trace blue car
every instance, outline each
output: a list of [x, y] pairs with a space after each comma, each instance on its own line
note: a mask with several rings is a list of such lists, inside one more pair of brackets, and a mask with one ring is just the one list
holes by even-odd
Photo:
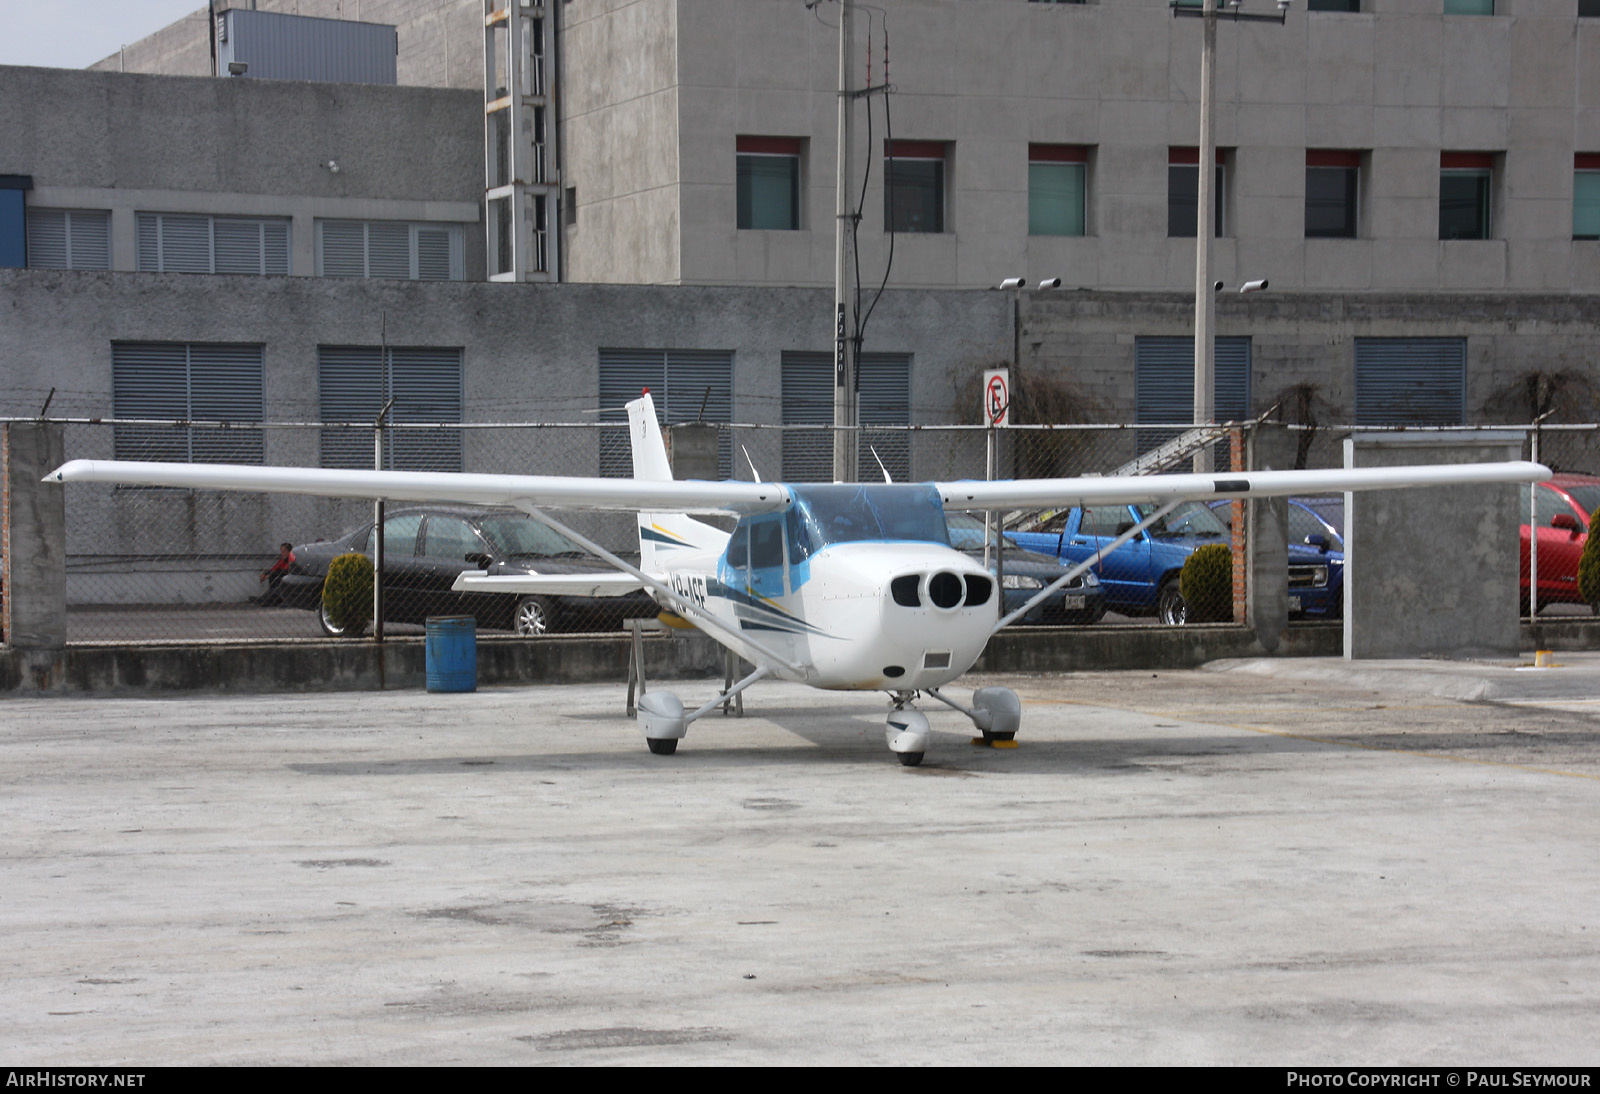
[[[1290, 616], [1339, 617], [1342, 613], [1344, 503], [1342, 496], [1289, 497], [1287, 511], [1288, 583]], [[1222, 521], [1229, 523], [1230, 501], [1220, 500], [1209, 503]]]
[[[1186, 502], [1099, 561], [1093, 569], [1106, 595], [1108, 607], [1125, 615], [1158, 615], [1163, 623], [1183, 623], [1188, 613], [1178, 586], [1178, 575], [1191, 552], [1204, 545], [1229, 542], [1229, 528], [1203, 503]], [[1009, 533], [1011, 539], [1023, 548], [1055, 556], [1069, 565], [1088, 560], [1104, 550], [1115, 538], [1159, 508], [1149, 503], [1068, 509], [1052, 516], [1035, 531]]]
[[[1165, 624], [1185, 623], [1189, 611], [1179, 591], [1178, 577], [1188, 556], [1203, 545], [1231, 542], [1228, 500], [1206, 503], [1187, 502], [1102, 559], [1092, 571], [1098, 575], [1110, 609], [1126, 615], [1155, 615]], [[1336, 617], [1342, 612], [1343, 550], [1343, 498], [1290, 498], [1289, 511], [1289, 611], [1294, 616]], [[1036, 531], [1009, 533], [1011, 539], [1023, 548], [1054, 555], [1069, 564], [1087, 560], [1157, 508], [1153, 503], [1069, 509], [1054, 515]]]

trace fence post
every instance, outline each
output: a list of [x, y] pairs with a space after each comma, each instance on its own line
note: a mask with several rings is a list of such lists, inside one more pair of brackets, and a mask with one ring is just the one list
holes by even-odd
[[[1287, 501], [1281, 497], [1249, 499], [1246, 507], [1247, 609], [1245, 621], [1255, 631], [1257, 640], [1266, 652], [1274, 653], [1285, 638], [1288, 622]], [[1292, 469], [1295, 465], [1298, 446], [1297, 438], [1286, 426], [1274, 423], [1259, 423], [1250, 432], [1248, 466], [1250, 470]]]
[[60, 422], [12, 422], [4, 425], [0, 456], [3, 467], [3, 513], [0, 518], [4, 565], [3, 618], [5, 641], [17, 648], [54, 650], [64, 648], [66, 627], [64, 490], [60, 485], [41, 482], [44, 476], [64, 462], [64, 431]]
[[[1529, 563], [1530, 567], [1529, 582], [1528, 613], [1530, 621], [1536, 621], [1538, 613], [1538, 539], [1539, 523], [1537, 518], [1538, 496], [1538, 487], [1531, 484], [1527, 487], [1530, 504], [1528, 519], [1529, 531]], [[1540, 463], [1540, 439], [1543, 416], [1534, 420], [1531, 439], [1531, 460], [1535, 463]]]

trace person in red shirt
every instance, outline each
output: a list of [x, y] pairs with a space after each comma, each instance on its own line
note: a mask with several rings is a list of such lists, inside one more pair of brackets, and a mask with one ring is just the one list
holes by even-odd
[[259, 606], [266, 607], [283, 603], [279, 586], [295, 560], [291, 543], [284, 542], [280, 544], [278, 556], [269, 567], [261, 573], [258, 583], [268, 583], [268, 588], [265, 594], [258, 598], [254, 598]]

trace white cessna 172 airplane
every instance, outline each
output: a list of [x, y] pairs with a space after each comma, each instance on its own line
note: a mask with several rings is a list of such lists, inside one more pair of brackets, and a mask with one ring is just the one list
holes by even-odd
[[[944, 512], [1149, 502], [1153, 511], [1106, 547], [1108, 553], [1187, 501], [1458, 484], [1543, 481], [1551, 471], [1529, 462], [1329, 470], [891, 484], [795, 484], [674, 480], [649, 392], [627, 405], [635, 478], [625, 479], [73, 460], [50, 474], [45, 481], [97, 482], [409, 501], [442, 501], [515, 507], [572, 538], [616, 568], [616, 574], [496, 576], [470, 570], [457, 578], [457, 590], [618, 596], [641, 588], [756, 667], [748, 676], [691, 713], [671, 692], [649, 691], [638, 700], [638, 720], [652, 752], [671, 755], [690, 724], [761, 679], [771, 676], [829, 690], [885, 691], [893, 702], [886, 726], [887, 745], [908, 767], [921, 762], [930, 738], [929, 720], [911, 704], [923, 694], [966, 714], [989, 741], [1012, 741], [1020, 725], [1020, 700], [1009, 688], [980, 687], [966, 706], [940, 690], [970, 669], [995, 633], [1093, 564], [1080, 563], [1014, 613], [1000, 619], [993, 575], [950, 545]], [[641, 561], [635, 567], [546, 514], [545, 507], [637, 512]], [[692, 517], [690, 513], [738, 516], [731, 535]]]

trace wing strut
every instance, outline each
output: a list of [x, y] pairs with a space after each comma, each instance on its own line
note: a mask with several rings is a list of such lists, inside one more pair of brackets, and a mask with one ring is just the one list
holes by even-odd
[[631, 575], [648, 587], [664, 595], [685, 615], [694, 617], [701, 626], [724, 635], [736, 645], [745, 645], [804, 679], [806, 674], [802, 668], [745, 635], [739, 633], [708, 612], [677, 594], [668, 585], [636, 568], [579, 533], [541, 511], [538, 507], [520, 502], [515, 504], [534, 519], [567, 536], [604, 561]]
[[1169, 502], [1135, 525], [1115, 538], [1111, 543], [1096, 551], [1093, 557], [1071, 568], [1059, 578], [1037, 593], [1016, 610], [1000, 619], [990, 633], [996, 633], [1027, 613], [1037, 604], [1099, 562], [1104, 557], [1188, 500], [1181, 498]]

